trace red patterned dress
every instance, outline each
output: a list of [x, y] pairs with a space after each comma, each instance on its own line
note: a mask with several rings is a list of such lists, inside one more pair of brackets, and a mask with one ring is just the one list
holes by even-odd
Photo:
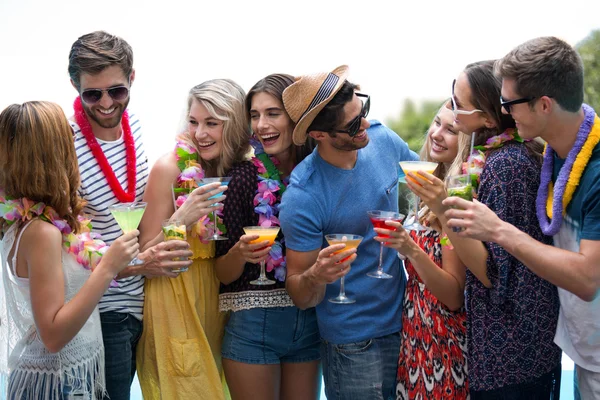
[[[408, 277], [404, 301], [402, 333], [402, 342], [399, 358], [396, 395], [398, 399], [468, 399], [467, 369], [466, 358], [467, 347], [466, 336], [466, 314], [464, 308], [455, 312], [451, 311], [433, 295], [421, 280], [410, 261], [406, 260], [405, 265]], [[429, 256], [437, 266], [441, 267], [441, 248], [439, 235], [435, 230], [416, 232], [412, 231], [411, 236]]]

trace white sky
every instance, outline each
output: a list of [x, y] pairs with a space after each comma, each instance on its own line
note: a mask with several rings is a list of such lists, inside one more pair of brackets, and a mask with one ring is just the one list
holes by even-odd
[[523, 41], [542, 35], [556, 35], [575, 45], [592, 30], [600, 28], [600, 0], [542, 1], [519, 0], [481, 1], [417, 0], [409, 1], [300, 0], [192, 1], [172, 0], [158, 2], [131, 0], [110, 1], [36, 0], [0, 0], [0, 110], [10, 104], [33, 100], [49, 100], [57, 102], [71, 115], [71, 106], [76, 93], [70, 84], [67, 72], [68, 52], [73, 42], [82, 34], [101, 29], [123, 37], [133, 46], [136, 74], [130, 107], [141, 116], [151, 161], [170, 148], [182, 115], [188, 89], [208, 79], [231, 78], [248, 90], [255, 82], [270, 73], [283, 72], [295, 75], [330, 70], [341, 64], [350, 65], [350, 79], [373, 97], [370, 117], [386, 120], [397, 115], [405, 99], [440, 99], [449, 94], [451, 81], [467, 63], [485, 59], [498, 58]]

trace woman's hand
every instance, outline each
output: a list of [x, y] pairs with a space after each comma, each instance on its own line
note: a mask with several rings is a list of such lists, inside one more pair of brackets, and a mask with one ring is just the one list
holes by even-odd
[[187, 227], [190, 228], [202, 217], [216, 210], [223, 208], [223, 204], [221, 202], [227, 197], [224, 195], [208, 200], [212, 196], [221, 193], [227, 190], [227, 186], [221, 186], [219, 182], [204, 185], [193, 190], [184, 203], [175, 213], [172, 217], [182, 220]]
[[102, 268], [107, 270], [111, 277], [115, 276], [121, 271], [128, 266], [132, 259], [138, 255], [139, 251], [139, 245], [138, 241], [139, 231], [135, 230], [121, 236], [113, 242], [103, 256], [99, 266], [102, 265]]
[[[418, 246], [409, 235], [407, 231], [403, 227], [401, 223], [393, 221], [386, 221], [386, 225], [390, 225], [390, 229], [374, 228], [374, 229], [377, 234], [383, 236], [376, 236], [374, 239], [379, 242], [384, 244], [384, 246], [396, 249], [401, 254], [410, 258], [413, 253], [419, 250]], [[390, 237], [383, 237], [388, 236]]]
[[418, 174], [410, 172], [406, 175], [412, 179], [406, 179], [407, 187], [427, 205], [434, 214], [441, 215], [448, 208], [442, 204], [442, 201], [448, 197], [444, 182], [433, 175], [419, 170]]
[[260, 237], [257, 235], [242, 235], [238, 242], [238, 250], [240, 254], [246, 262], [257, 264], [262, 261], [266, 260], [267, 256], [271, 249], [268, 245], [270, 241], [266, 240], [255, 243], [250, 243]]

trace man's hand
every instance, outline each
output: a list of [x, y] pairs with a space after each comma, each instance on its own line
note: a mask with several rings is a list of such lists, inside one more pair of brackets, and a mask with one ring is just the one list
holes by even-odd
[[456, 234], [463, 236], [485, 242], [497, 242], [495, 237], [504, 222], [492, 211], [485, 205], [476, 200], [470, 202], [458, 197], [448, 197], [443, 202], [444, 206], [455, 207], [446, 211], [444, 215], [447, 220], [447, 225], [452, 228], [464, 228]]
[[334, 255], [335, 252], [339, 251], [346, 246], [343, 244], [336, 244], [325, 248], [319, 252], [316, 262], [307, 272], [315, 284], [328, 284], [336, 281], [349, 272], [351, 263], [356, 259], [356, 248], [349, 249]]
[[[178, 240], [169, 240], [158, 244], [149, 248], [138, 255], [138, 259], [144, 262], [144, 264], [136, 268], [136, 275], [143, 275], [147, 278], [152, 278], [162, 276], [172, 277], [177, 277], [178, 273], [172, 271], [172, 269], [176, 269], [188, 267], [192, 264], [192, 260], [188, 260], [192, 255], [189, 245], [186, 241]], [[174, 261], [173, 258], [179, 258], [184, 261]]]

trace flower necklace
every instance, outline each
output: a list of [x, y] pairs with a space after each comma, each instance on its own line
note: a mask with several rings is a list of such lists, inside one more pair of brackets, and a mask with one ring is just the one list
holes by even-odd
[[[289, 179], [282, 180], [277, 166], [278, 162], [276, 158], [268, 156], [259, 140], [253, 137], [251, 143], [254, 149], [255, 156], [251, 159], [253, 164], [257, 168], [258, 176], [257, 193], [254, 198], [254, 210], [259, 216], [259, 220], [258, 225], [263, 227], [280, 226], [278, 217], [281, 197], [287, 186]], [[286, 275], [286, 259], [283, 253], [283, 239], [275, 241], [267, 257], [266, 264], [266, 269], [268, 273], [275, 269], [274, 277], [281, 282], [285, 281]]]
[[126, 151], [126, 161], [128, 189], [127, 192], [124, 191], [97, 140], [83, 108], [80, 97], [77, 97], [74, 102], [75, 118], [76, 122], [79, 126], [88, 146], [107, 180], [112, 191], [118, 200], [123, 203], [134, 202], [136, 193], [136, 152], [127, 110], [124, 111], [121, 122]]
[[[198, 153], [193, 147], [181, 140], [178, 140], [175, 147], [175, 154], [177, 161], [177, 165], [181, 172], [177, 178], [177, 187], [173, 187], [175, 205], [179, 208], [183, 205], [192, 191], [199, 186], [198, 184], [205, 176], [204, 171], [200, 165], [198, 159]], [[198, 238], [204, 244], [210, 242], [204, 238], [211, 236], [215, 233], [214, 220], [213, 212], [201, 217], [192, 230], [192, 235]], [[226, 233], [226, 229], [220, 217], [217, 221], [216, 233], [220, 235]], [[220, 213], [217, 210], [217, 217]]]
[[[100, 239], [100, 235], [92, 231], [91, 221], [80, 216], [78, 218], [82, 232], [78, 234], [74, 234], [71, 228], [65, 220], [60, 218], [57, 212], [51, 207], [46, 205], [42, 202], [36, 203], [26, 198], [10, 199], [6, 197], [4, 191], [0, 188], [0, 218], [4, 219], [8, 227], [11, 226], [18, 220], [27, 221], [37, 217], [46, 222], [50, 223], [59, 229], [62, 234], [63, 246], [67, 252], [73, 255], [76, 259], [78, 263], [88, 270], [94, 270], [109, 247]], [[112, 286], [116, 283], [113, 281]]]
[[571, 200], [580, 182], [581, 177], [592, 155], [593, 150], [600, 140], [600, 120], [591, 107], [583, 103], [584, 120], [579, 129], [575, 142], [557, 176], [555, 191], [552, 182], [554, 151], [547, 143], [545, 149], [541, 177], [541, 181], [536, 200], [536, 206], [537, 216], [544, 234], [552, 236], [558, 233], [567, 207]]

